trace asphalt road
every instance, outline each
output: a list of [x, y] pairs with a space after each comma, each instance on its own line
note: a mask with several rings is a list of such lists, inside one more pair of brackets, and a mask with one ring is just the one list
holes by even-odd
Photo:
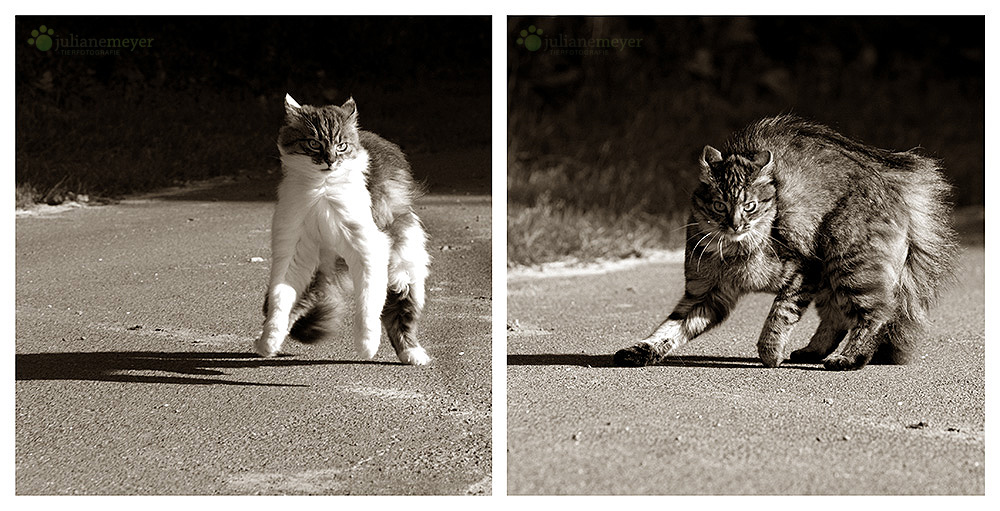
[[252, 353], [252, 341], [260, 332], [261, 305], [269, 267], [269, 227], [275, 178], [245, 179], [104, 206], [17, 218], [16, 223], [16, 494], [489, 494], [491, 490], [491, 357], [490, 196], [461, 193], [426, 196], [417, 205], [431, 238], [432, 265], [421, 342], [434, 360], [428, 367], [399, 365], [386, 338], [373, 362], [359, 362], [348, 338], [319, 345], [285, 344], [290, 356], [263, 360]]
[[[855, 372], [826, 372], [818, 365], [786, 364], [776, 369], [765, 369], [757, 358], [755, 342], [773, 297], [762, 294], [744, 298], [728, 321], [682, 348], [661, 365], [643, 368], [612, 368], [610, 354], [648, 334], [667, 315], [683, 292], [683, 266], [677, 262], [650, 263], [598, 274], [510, 274], [508, 281], [508, 393], [507, 480], [509, 494], [981, 494], [985, 492], [984, 406], [984, 253], [982, 245], [963, 249], [959, 285], [947, 292], [933, 315], [933, 325], [918, 362], [905, 366], [871, 366]], [[805, 344], [819, 322], [812, 308], [795, 328], [795, 348]]]

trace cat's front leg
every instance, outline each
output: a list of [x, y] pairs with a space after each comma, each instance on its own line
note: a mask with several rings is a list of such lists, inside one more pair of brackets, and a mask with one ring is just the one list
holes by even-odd
[[309, 257], [305, 254], [299, 253], [295, 259], [287, 263], [287, 269], [283, 271], [281, 261], [276, 262], [268, 292], [266, 302], [267, 308], [265, 320], [260, 338], [254, 344], [255, 352], [264, 357], [271, 357], [276, 355], [280, 350], [289, 330], [290, 315], [296, 301], [310, 281], [315, 265], [313, 257]]
[[729, 314], [739, 297], [735, 292], [715, 287], [700, 294], [694, 294], [689, 286], [684, 295], [668, 318], [649, 336], [636, 344], [618, 351], [614, 356], [615, 364], [621, 366], [644, 366], [656, 364], [661, 361], [674, 349], [684, 344], [724, 320]]
[[268, 290], [265, 305], [267, 309], [266, 316], [261, 335], [254, 344], [254, 351], [259, 355], [265, 357], [275, 356], [280, 350], [289, 329], [289, 315], [298, 294], [293, 287], [286, 284], [279, 284]]
[[354, 284], [355, 300], [354, 337], [356, 352], [366, 360], [372, 359], [379, 348], [381, 333], [381, 313], [385, 304], [388, 281], [389, 249], [390, 245], [387, 237], [378, 230], [368, 235], [363, 245], [343, 256], [348, 264], [349, 272]]
[[813, 287], [807, 282], [803, 273], [796, 267], [791, 265], [786, 268], [784, 282], [776, 296], [759, 337], [757, 345], [758, 353], [764, 365], [768, 367], [777, 367], [783, 360], [784, 349], [792, 328], [799, 320], [813, 298], [814, 292]]

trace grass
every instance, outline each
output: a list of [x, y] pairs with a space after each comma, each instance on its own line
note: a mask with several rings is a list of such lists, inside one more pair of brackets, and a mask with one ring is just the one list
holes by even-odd
[[[759, 55], [717, 53], [716, 60], [735, 75], [707, 78], [679, 63], [668, 72], [652, 61], [667, 57], [642, 54], [582, 57], [578, 61], [522, 52], [510, 58], [507, 189], [508, 195], [507, 248], [509, 266], [528, 265], [567, 259], [613, 259], [640, 256], [649, 251], [682, 248], [690, 195], [697, 182], [697, 158], [705, 144], [721, 145], [731, 132], [763, 116], [789, 112], [824, 123], [851, 137], [876, 146], [904, 150], [920, 145], [925, 153], [943, 159], [948, 178], [957, 185], [954, 201], [960, 206], [984, 203], [984, 105], [982, 81], [930, 77], [920, 62], [907, 61], [896, 65], [907, 72], [890, 72], [850, 62], [840, 64], [801, 62], [785, 65], [769, 63]], [[548, 74], [556, 71], [565, 79], [552, 88]], [[765, 70], [758, 77], [742, 75], [756, 67]]]
[[139, 97], [113, 96], [95, 102], [62, 107], [48, 102], [31, 102], [30, 96], [18, 95], [16, 142], [16, 179], [19, 195], [33, 195], [36, 201], [62, 191], [110, 197], [226, 174], [235, 174], [241, 170], [258, 166], [272, 157], [268, 131], [265, 127], [270, 116], [265, 108], [253, 101], [235, 101], [220, 96], [202, 95], [193, 97], [178, 92]]
[[[95, 201], [225, 175], [271, 171], [279, 167], [275, 139], [283, 118], [283, 97], [288, 91], [302, 104], [341, 104], [351, 95], [357, 101], [361, 126], [400, 144], [408, 154], [448, 150], [490, 142], [489, 96], [489, 17], [439, 17], [418, 19], [407, 17], [131, 17], [17, 16], [17, 32], [26, 38], [16, 46], [15, 192], [18, 207], [85, 194]], [[67, 55], [24, 44], [29, 33], [41, 25], [51, 26], [60, 37], [132, 34], [155, 39], [153, 47], [106, 56]], [[336, 35], [304, 44], [298, 34], [323, 32]]]

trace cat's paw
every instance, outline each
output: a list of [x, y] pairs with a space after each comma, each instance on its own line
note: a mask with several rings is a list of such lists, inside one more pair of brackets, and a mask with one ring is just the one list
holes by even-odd
[[427, 365], [432, 360], [422, 347], [414, 347], [405, 349], [397, 355], [401, 363], [412, 365]]
[[663, 359], [650, 344], [643, 342], [627, 348], [622, 349], [615, 353], [614, 358], [615, 365], [625, 367], [638, 367], [652, 365], [657, 363]]
[[254, 342], [254, 351], [259, 355], [267, 358], [276, 356], [280, 350], [282, 344], [280, 340], [276, 342], [272, 339], [263, 336]]
[[380, 344], [380, 339], [376, 337], [374, 340], [368, 339], [360, 339], [356, 341], [355, 346], [357, 354], [364, 360], [372, 360], [377, 352]]
[[758, 350], [759, 356], [764, 366], [771, 368], [779, 367], [783, 360], [780, 347], [759, 345]]
[[867, 360], [848, 357], [838, 354], [832, 354], [823, 359], [824, 368], [828, 370], [835, 370], [839, 371], [850, 370], [856, 370], [860, 369], [866, 365]]

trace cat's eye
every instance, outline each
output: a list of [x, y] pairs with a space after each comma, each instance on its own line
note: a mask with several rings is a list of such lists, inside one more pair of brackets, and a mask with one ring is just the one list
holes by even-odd
[[340, 142], [342, 143], [338, 143], [335, 147], [338, 152], [344, 152], [348, 149], [348, 144], [344, 142]]
[[727, 211], [727, 207], [726, 204], [720, 201], [715, 201], [713, 204], [713, 209], [717, 212], [718, 212], [722, 213]]
[[744, 204], [743, 208], [746, 213], [751, 213], [757, 209], [757, 202], [755, 201], [751, 201]]
[[317, 151], [321, 149], [322, 148], [322, 144], [320, 142], [316, 140], [311, 139], [306, 142], [307, 147], [312, 150]]

